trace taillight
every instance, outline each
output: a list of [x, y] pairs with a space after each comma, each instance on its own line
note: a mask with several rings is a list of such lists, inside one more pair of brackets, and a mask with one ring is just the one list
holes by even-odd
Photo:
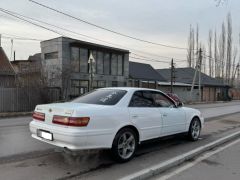
[[34, 118], [32, 119], [43, 121], [45, 121], [45, 114], [43, 113], [38, 112], [34, 111], [32, 117]]
[[89, 122], [90, 118], [88, 117], [71, 117], [59, 116], [55, 115], [54, 117], [53, 115], [53, 119], [52, 122], [56, 124], [71, 126], [82, 127], [87, 126]]

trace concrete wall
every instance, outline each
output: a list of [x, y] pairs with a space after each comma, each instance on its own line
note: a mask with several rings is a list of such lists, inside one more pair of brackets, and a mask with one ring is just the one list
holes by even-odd
[[[62, 87], [62, 64], [62, 42], [62, 38], [57, 38], [50, 40], [41, 42], [41, 52], [42, 64], [42, 68], [43, 72], [42, 73], [46, 80], [46, 83], [48, 87]], [[45, 57], [44, 57], [46, 53], [51, 53], [54, 52], [58, 52], [58, 58], [52, 59], [45, 59]]]
[[[195, 102], [199, 100], [199, 96], [198, 89], [194, 89], [192, 93], [192, 97], [191, 99], [190, 92], [191, 87], [189, 86], [184, 87], [182, 86], [174, 86], [173, 89], [173, 93], [177, 94], [181, 101], [185, 103], [188, 102], [192, 101]], [[160, 86], [162, 85], [158, 86], [158, 89], [166, 93], [170, 92], [170, 86]]]

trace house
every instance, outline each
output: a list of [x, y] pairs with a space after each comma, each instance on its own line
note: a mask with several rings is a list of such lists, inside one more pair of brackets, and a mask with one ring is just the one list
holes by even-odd
[[0, 47], [0, 87], [13, 87], [15, 86], [16, 74], [11, 64], [2, 47]]
[[18, 86], [21, 87], [31, 87], [38, 86], [38, 89], [41, 82], [41, 72], [42, 68], [41, 63], [41, 53], [39, 53], [32, 56], [29, 56], [28, 60], [17, 60], [11, 61], [11, 64], [15, 71], [17, 75], [18, 82]]
[[[228, 98], [228, 94], [227, 96], [228, 90], [228, 86], [224, 84], [219, 80], [211, 77], [203, 73], [200, 74], [201, 78], [200, 82], [201, 84], [201, 101], [210, 101], [227, 100]], [[195, 69], [188, 67], [185, 68], [176, 68], [175, 71], [175, 82], [178, 83], [183, 83], [191, 86], [195, 72]], [[171, 80], [171, 69], [157, 69], [158, 73], [170, 82]], [[198, 77], [198, 72], [196, 75], [196, 80], [194, 89], [198, 89], [199, 84], [198, 82], [199, 78]], [[190, 92], [191, 88], [192, 87], [186, 87], [188, 92]]]
[[[41, 53], [43, 74], [45, 77], [47, 83], [46, 86], [50, 89], [59, 89], [61, 93], [63, 99], [68, 98], [73, 98], [83, 94], [87, 92], [92, 89], [103, 87], [122, 86], [126, 86], [128, 78], [129, 72], [129, 51], [127, 50], [111, 47], [79, 40], [64, 37], [55, 38], [41, 42]], [[89, 61], [91, 56], [94, 60]]]
[[158, 72], [149, 64], [142, 63], [136, 62], [131, 62], [130, 60], [129, 65], [129, 75], [128, 86], [133, 87], [139, 87], [152, 88], [157, 89], [158, 87], [158, 83], [161, 82], [167, 82], [167, 80], [165, 78], [158, 74]]

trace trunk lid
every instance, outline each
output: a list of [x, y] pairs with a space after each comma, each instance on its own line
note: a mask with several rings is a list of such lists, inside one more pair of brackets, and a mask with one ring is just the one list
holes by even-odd
[[45, 120], [44, 122], [48, 124], [52, 124], [53, 116], [56, 115], [63, 116], [72, 117], [72, 116], [76, 110], [77, 109], [83, 109], [92, 105], [77, 103], [53, 103], [55, 104], [50, 104], [40, 105], [36, 106], [35, 110], [36, 112], [40, 112], [45, 114]]

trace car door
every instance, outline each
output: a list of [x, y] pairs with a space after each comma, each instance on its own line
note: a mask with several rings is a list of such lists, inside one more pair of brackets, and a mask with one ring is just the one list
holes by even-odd
[[154, 100], [152, 97], [151, 91], [135, 91], [131, 99], [129, 106], [129, 113], [131, 121], [137, 126], [140, 131], [141, 136], [141, 140], [145, 140], [155, 138], [160, 136], [160, 133], [162, 125], [162, 118], [159, 112], [159, 108], [155, 106]]
[[186, 125], [186, 119], [184, 110], [180, 107], [176, 107], [175, 103], [169, 97], [164, 94], [160, 92], [156, 92], [155, 90], [154, 97], [153, 95], [156, 104], [159, 108], [160, 113], [162, 117], [162, 127], [161, 136], [169, 135], [178, 133], [183, 132], [185, 131]]

